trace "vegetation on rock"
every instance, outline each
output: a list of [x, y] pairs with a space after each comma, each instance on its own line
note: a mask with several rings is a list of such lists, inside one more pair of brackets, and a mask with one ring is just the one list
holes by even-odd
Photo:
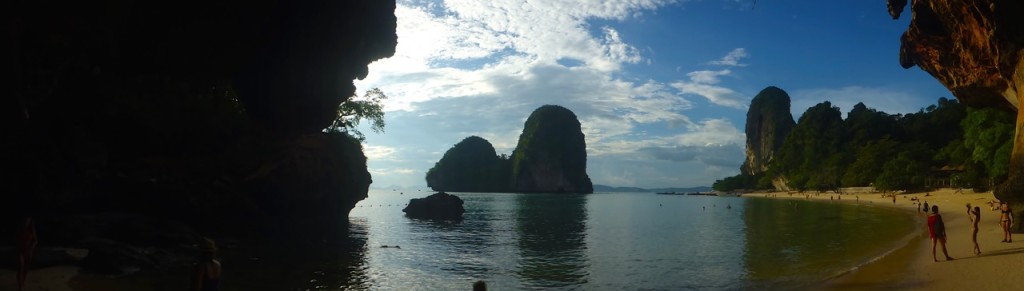
[[511, 157], [503, 154], [499, 156], [491, 144], [483, 138], [474, 136], [468, 137], [451, 148], [444, 155], [426, 174], [427, 185], [437, 191], [492, 192], [550, 192], [589, 193], [593, 192], [593, 186], [586, 172], [586, 145], [579, 121], [573, 113], [564, 107], [552, 105], [544, 105], [534, 111], [526, 121], [517, 146]]
[[1011, 114], [993, 109], [969, 109], [954, 100], [939, 98], [938, 103], [911, 114], [892, 115], [869, 108], [861, 103], [855, 105], [844, 120], [839, 109], [826, 102], [811, 107], [801, 117], [764, 174], [752, 175], [742, 174], [716, 181], [713, 188], [722, 191], [741, 189], [771, 189], [773, 180], [786, 182], [783, 189], [799, 190], [834, 191], [841, 187], [855, 187], [872, 186], [881, 190], [902, 190], [917, 191], [939, 186], [952, 187], [968, 187], [980, 191], [988, 189], [1006, 179], [1008, 162], [1013, 134], [1013, 120]]

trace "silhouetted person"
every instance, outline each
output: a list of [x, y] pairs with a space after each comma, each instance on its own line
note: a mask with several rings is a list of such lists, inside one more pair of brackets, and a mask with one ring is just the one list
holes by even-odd
[[941, 244], [943, 253], [947, 261], [949, 260], [953, 260], [953, 258], [949, 256], [946, 247], [946, 234], [943, 221], [941, 215], [938, 214], [938, 206], [934, 204], [931, 208], [932, 212], [928, 217], [928, 224], [930, 237], [933, 243], [932, 254], [933, 252], [933, 261], [938, 262], [937, 258], [935, 257], [936, 245]]
[[967, 214], [970, 220], [972, 227], [972, 234], [973, 250], [976, 255], [981, 254], [980, 248], [977, 241], [977, 234], [979, 229], [978, 226], [980, 219], [980, 207], [975, 206], [972, 213], [971, 208], [969, 202], [966, 206], [967, 210]]
[[16, 239], [17, 239], [18, 272], [17, 276], [18, 282], [18, 290], [23, 290], [27, 275], [34, 253], [34, 251], [38, 243], [36, 232], [33, 220], [31, 217], [26, 217], [23, 222], [18, 231]]
[[482, 281], [478, 281], [473, 284], [473, 291], [486, 291], [487, 289], [486, 284], [485, 282], [481, 280]]
[[221, 263], [216, 258], [216, 247], [215, 242], [211, 239], [204, 237], [199, 240], [200, 259], [196, 266], [191, 285], [191, 290], [196, 291], [204, 291], [219, 290], [221, 279], [221, 272], [222, 274]]

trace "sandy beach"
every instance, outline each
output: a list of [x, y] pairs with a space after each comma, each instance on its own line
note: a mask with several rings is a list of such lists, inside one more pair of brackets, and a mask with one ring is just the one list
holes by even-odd
[[[909, 290], [987, 290], [1004, 289], [1024, 265], [1024, 234], [1019, 234], [1013, 243], [1000, 243], [1003, 238], [1002, 231], [998, 224], [999, 212], [991, 210], [987, 202], [996, 200], [991, 192], [977, 193], [967, 190], [961, 194], [952, 189], [940, 189], [925, 197], [925, 193], [898, 194], [895, 204], [890, 196], [884, 197], [879, 193], [863, 194], [846, 194], [836, 202], [849, 203], [867, 203], [880, 206], [893, 207], [916, 213], [919, 206], [910, 198], [915, 197], [932, 205], [938, 205], [947, 229], [947, 249], [953, 261], [942, 260], [941, 248], [936, 251], [939, 262], [933, 262], [924, 211], [919, 213], [921, 219], [917, 221], [920, 232], [903, 247], [876, 261], [825, 283], [825, 289], [842, 290], [888, 289]], [[969, 221], [965, 206], [968, 202], [982, 209], [978, 235], [978, 241], [982, 254], [973, 255]], [[774, 193], [778, 199], [806, 199], [806, 195], [796, 194], [790, 196], [785, 193]], [[809, 199], [828, 201], [837, 194], [813, 196]]]

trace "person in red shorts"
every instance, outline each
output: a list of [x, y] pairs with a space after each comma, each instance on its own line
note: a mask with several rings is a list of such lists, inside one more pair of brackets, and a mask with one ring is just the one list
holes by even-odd
[[939, 262], [935, 256], [936, 245], [941, 244], [943, 253], [947, 261], [954, 259], [949, 256], [946, 247], [946, 234], [943, 221], [941, 215], [938, 214], [938, 206], [934, 204], [931, 208], [932, 212], [928, 217], [929, 234], [933, 244], [932, 252], [934, 262]]

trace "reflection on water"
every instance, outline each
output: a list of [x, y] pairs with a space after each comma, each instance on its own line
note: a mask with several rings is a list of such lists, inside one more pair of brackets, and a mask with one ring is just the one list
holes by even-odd
[[517, 273], [528, 287], [561, 287], [578, 285], [587, 282], [586, 233], [587, 214], [586, 210], [587, 196], [575, 194], [548, 195], [544, 194], [522, 194], [516, 197], [516, 228], [518, 235], [519, 257], [519, 269]]
[[913, 229], [913, 216], [893, 209], [857, 204], [829, 203], [774, 199], [749, 199], [743, 215], [746, 226], [746, 251], [744, 257], [749, 284], [753, 287], [783, 287], [790, 288], [817, 281], [825, 277], [837, 275], [863, 263], [868, 259], [882, 254], [894, 247], [894, 239], [905, 238]]
[[258, 244], [242, 245], [222, 251], [224, 271], [223, 286], [225, 290], [290, 290], [347, 289], [369, 289], [371, 285], [367, 280], [367, 224], [366, 219], [350, 219], [346, 230], [340, 231], [335, 238], [318, 241], [290, 238], [273, 239]]

